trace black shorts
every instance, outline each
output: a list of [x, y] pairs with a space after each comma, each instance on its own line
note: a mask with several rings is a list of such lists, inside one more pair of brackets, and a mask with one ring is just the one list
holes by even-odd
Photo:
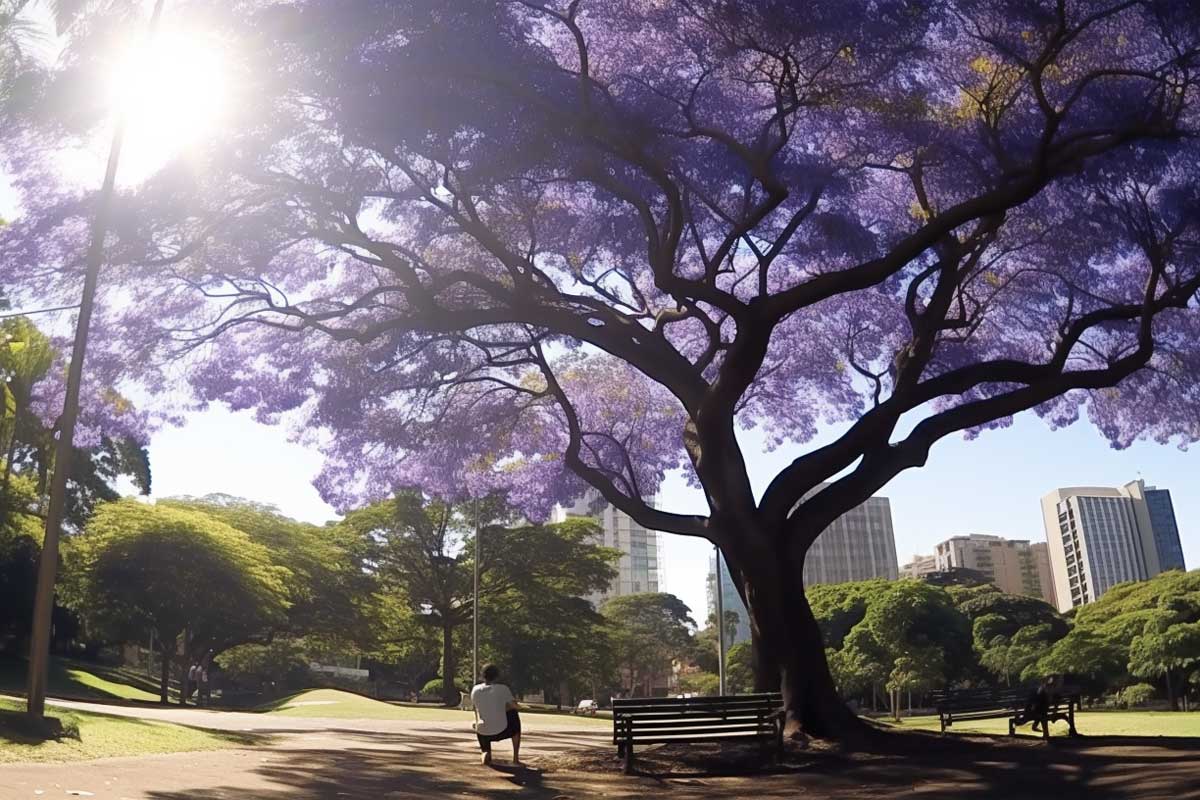
[[505, 729], [499, 733], [488, 735], [477, 734], [478, 743], [482, 752], [491, 752], [491, 742], [500, 741], [510, 739], [516, 734], [521, 733], [521, 724], [519, 715], [516, 710], [510, 710], [506, 712], [507, 725]]

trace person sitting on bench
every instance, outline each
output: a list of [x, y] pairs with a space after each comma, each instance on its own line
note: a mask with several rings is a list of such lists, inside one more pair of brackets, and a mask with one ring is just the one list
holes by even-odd
[[1056, 676], [1048, 676], [1031, 695], [1025, 708], [1015, 721], [1018, 726], [1033, 722], [1032, 730], [1040, 731], [1054, 696], [1057, 682]]

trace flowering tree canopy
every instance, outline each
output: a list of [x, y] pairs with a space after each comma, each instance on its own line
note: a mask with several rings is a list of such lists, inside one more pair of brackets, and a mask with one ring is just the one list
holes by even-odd
[[[1200, 282], [1199, 8], [1187, 0], [856, 0], [798, 3], [785, 0], [412, 0], [404, 3], [303, 0], [286, 4], [244, 2], [187, 22], [211, 30], [234, 64], [239, 97], [220, 134], [122, 198], [112, 244], [100, 343], [131, 376], [159, 389], [180, 372], [202, 400], [223, 400], [271, 419], [292, 413], [327, 456], [319, 488], [342, 507], [413, 483], [446, 496], [502, 488], [533, 517], [590, 485], [645, 525], [720, 544], [751, 611], [762, 664], [779, 670], [792, 719], [829, 730], [831, 683], [798, 578], [807, 547], [831, 520], [925, 458], [940, 437], [997, 425], [1030, 408], [1058, 426], [1088, 415], [1117, 447], [1140, 437], [1190, 442], [1200, 435], [1196, 295]], [[72, 295], [91, 199], [45, 185], [45, 157], [17, 131], [11, 163], [26, 190], [27, 215], [0, 239], [9, 292]], [[773, 445], [805, 443], [822, 424], [841, 427], [839, 439], [800, 455], [756, 498], [735, 430], [758, 426]], [[655, 509], [647, 501], [671, 469], [684, 469], [706, 493], [708, 516]]]

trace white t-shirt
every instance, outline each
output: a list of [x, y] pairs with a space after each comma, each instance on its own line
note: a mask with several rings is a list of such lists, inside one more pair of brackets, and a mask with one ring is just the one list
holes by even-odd
[[479, 722], [476, 729], [480, 735], [495, 735], [503, 732], [507, 726], [506, 707], [508, 703], [515, 703], [515, 699], [508, 686], [497, 683], [490, 684], [482, 683], [472, 688], [471, 701], [479, 716]]

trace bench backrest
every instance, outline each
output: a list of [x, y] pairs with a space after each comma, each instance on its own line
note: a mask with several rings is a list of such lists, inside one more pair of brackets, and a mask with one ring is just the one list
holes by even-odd
[[933, 692], [931, 696], [937, 709], [941, 711], [963, 711], [1013, 707], [1025, 704], [1034, 690], [1027, 688], [1010, 688], [1008, 689], [969, 689]]
[[613, 701], [614, 740], [659, 739], [663, 737], [678, 737], [681, 741], [691, 737], [723, 735], [767, 735], [776, 732], [777, 717], [782, 708], [782, 696], [776, 692], [763, 694], [682, 698], [636, 698]]

